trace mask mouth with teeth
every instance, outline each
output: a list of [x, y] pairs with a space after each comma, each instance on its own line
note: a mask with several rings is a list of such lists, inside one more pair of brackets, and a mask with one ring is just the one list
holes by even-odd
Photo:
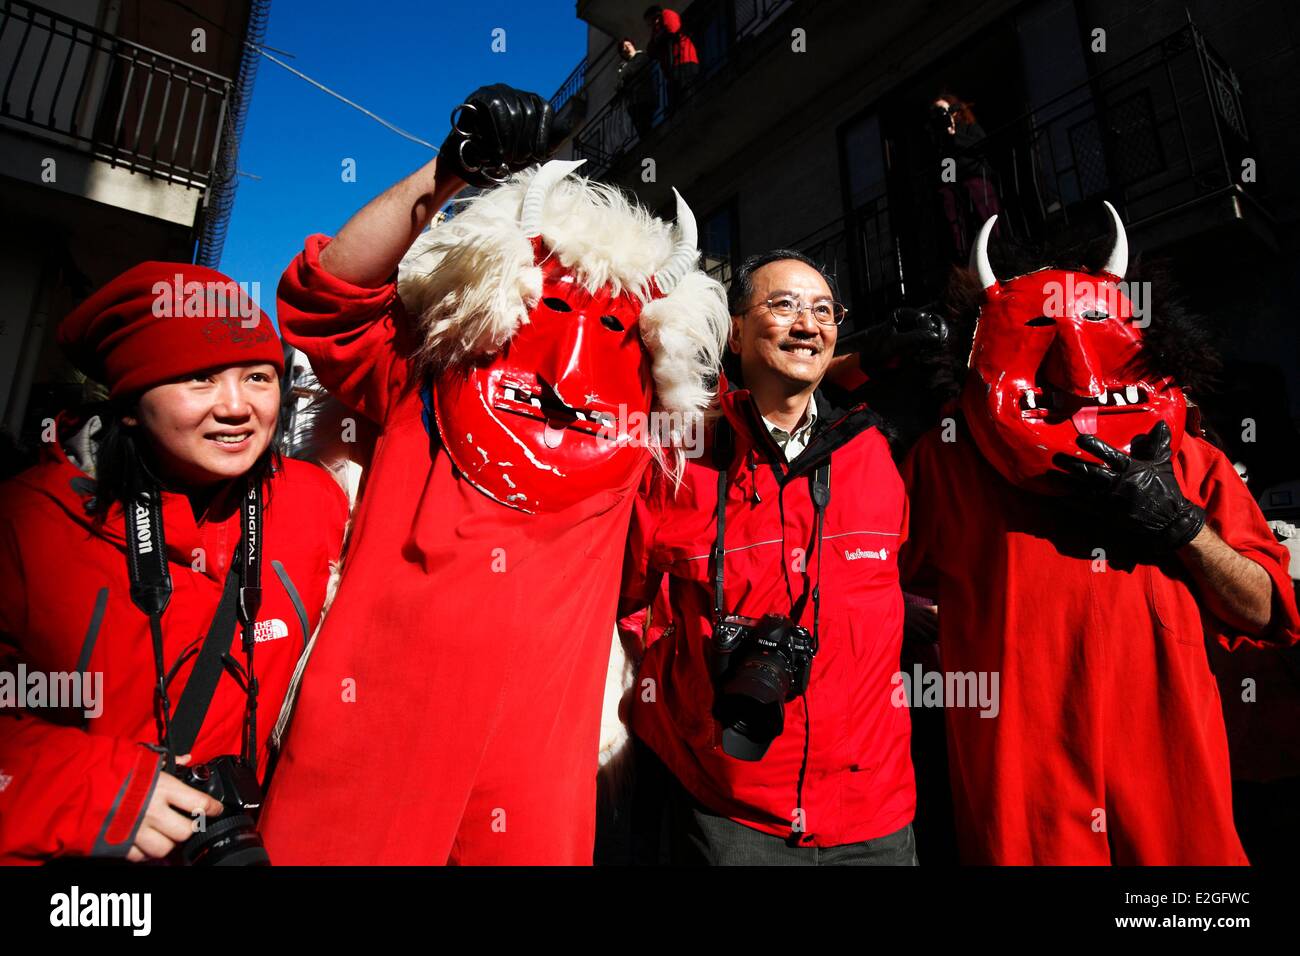
[[1094, 462], [1076, 443], [1080, 435], [1094, 435], [1121, 451], [1129, 452], [1133, 438], [1147, 433], [1161, 419], [1169, 425], [1176, 452], [1185, 429], [1186, 399], [1172, 379], [1143, 372], [1141, 324], [1134, 320], [1132, 303], [1121, 285], [1127, 264], [1127, 240], [1119, 217], [1107, 202], [1116, 230], [1111, 253], [1099, 273], [1044, 269], [1001, 282], [994, 274], [988, 260], [987, 243], [996, 216], [985, 222], [972, 251], [971, 269], [978, 274], [986, 296], [978, 317], [961, 404], [967, 424], [983, 456], [1012, 484], [1042, 494], [1064, 493], [1053, 458], [1060, 453]]
[[[603, 491], [628, 492], [651, 457], [668, 470], [664, 446], [647, 437], [645, 425], [652, 411], [663, 411], [686, 432], [714, 405], [717, 369], [729, 321], [722, 287], [698, 269], [697, 230], [692, 212], [678, 194], [676, 226], [657, 219], [609, 186], [571, 175], [582, 162], [552, 161], [470, 201], [456, 216], [423, 234], [399, 268], [398, 295], [416, 317], [423, 340], [415, 357], [425, 372], [426, 424], [435, 423], [438, 438], [464, 480], [502, 505], [530, 514], [553, 513], [584, 504]], [[673, 449], [679, 475], [682, 455]]]

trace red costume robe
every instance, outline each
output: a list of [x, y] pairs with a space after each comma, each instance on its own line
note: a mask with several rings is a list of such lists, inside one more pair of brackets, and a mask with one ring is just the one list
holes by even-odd
[[1274, 621], [1268, 633], [1252, 639], [1213, 617], [1177, 557], [1145, 564], [1103, 534], [1097, 520], [1070, 510], [1063, 500], [1032, 494], [1007, 483], [982, 457], [967, 431], [949, 443], [932, 431], [915, 446], [901, 470], [910, 496], [911, 533], [900, 559], [904, 587], [934, 597], [939, 606], [941, 656], [945, 671], [998, 673], [1001, 703], [997, 717], [983, 717], [978, 707], [947, 708], [948, 744], [957, 832], [964, 862], [981, 864], [1246, 864], [1233, 823], [1228, 749], [1216, 683], [1207, 662], [1204, 640], [1213, 639], [1229, 649], [1247, 641], [1293, 643], [1300, 628], [1284, 548], [1275, 541], [1255, 503], [1228, 461], [1207, 442], [1188, 434], [1174, 458], [1175, 474], [1186, 497], [1207, 511], [1208, 525], [1239, 553], [1263, 567], [1274, 584]]
[[607, 489], [563, 512], [531, 515], [502, 506], [464, 481], [423, 421], [423, 403], [408, 360], [413, 331], [393, 283], [372, 290], [351, 285], [321, 269], [317, 256], [329, 239], [315, 235], [286, 272], [279, 288], [279, 318], [284, 338], [307, 353], [320, 380], [335, 396], [382, 428], [354, 520], [340, 588], [313, 651], [261, 824], [268, 851], [276, 864], [590, 864], [592, 859], [600, 715], [624, 544], [639, 468], [624, 487]]

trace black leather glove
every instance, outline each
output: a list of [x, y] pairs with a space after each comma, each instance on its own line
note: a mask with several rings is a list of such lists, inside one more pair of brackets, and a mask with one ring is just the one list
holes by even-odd
[[896, 364], [899, 360], [929, 351], [937, 351], [943, 347], [948, 337], [948, 326], [942, 317], [926, 309], [898, 308], [891, 313], [890, 318], [865, 330], [860, 351], [861, 369], [869, 376], [875, 376]]
[[495, 84], [474, 90], [452, 114], [452, 129], [443, 143], [438, 156], [439, 166], [473, 186], [487, 188], [502, 183], [510, 174], [547, 159], [553, 112], [549, 102], [534, 93], [518, 90], [503, 84]]
[[1078, 445], [1104, 462], [1104, 466], [1082, 461], [1060, 453], [1054, 460], [1070, 477], [1086, 503], [1137, 528], [1149, 545], [1161, 551], [1174, 551], [1190, 542], [1203, 528], [1206, 518], [1204, 510], [1186, 499], [1179, 488], [1171, 463], [1171, 432], [1163, 420], [1146, 435], [1135, 438], [1132, 443], [1133, 456], [1124, 454], [1093, 435], [1079, 435]]

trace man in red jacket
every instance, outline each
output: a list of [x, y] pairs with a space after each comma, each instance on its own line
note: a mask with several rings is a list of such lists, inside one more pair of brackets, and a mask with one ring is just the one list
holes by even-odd
[[1123, 286], [1128, 254], [1123, 225], [1110, 209], [1116, 231], [1113, 251], [1099, 271], [1044, 269], [1003, 281], [994, 274], [986, 251], [993, 220], [986, 221], [971, 255], [981, 304], [958, 416], [921, 439], [902, 468], [912, 508], [912, 530], [901, 563], [905, 586], [938, 600], [941, 655], [946, 672], [1000, 676], [1000, 709], [991, 719], [968, 707], [946, 710], [957, 836], [964, 862], [983, 864], [1229, 865], [1248, 862], [1234, 828], [1227, 743], [1217, 689], [1206, 659], [1205, 639], [1224, 645], [1293, 643], [1300, 626], [1285, 555], [1228, 459], [1197, 434], [1178, 371], [1179, 353], [1197, 345], [1154, 315], [1145, 331]]
[[[673, 801], [675, 861], [717, 864], [911, 864], [916, 861], [911, 826], [915, 803], [907, 708], [890, 702], [898, 666], [904, 613], [896, 560], [908, 523], [902, 485], [875, 415], [861, 404], [846, 413], [831, 408], [817, 390], [831, 360], [843, 311], [820, 268], [798, 252], [779, 250], [747, 260], [732, 283], [730, 348], [739, 355], [746, 390], [727, 392], [706, 455], [689, 461], [680, 488], [656, 475], [648, 477], [637, 500], [625, 567], [622, 610], [628, 614], [651, 600], [667, 575], [671, 626], [647, 649], [634, 689], [632, 728], [681, 784]], [[780, 632], [763, 621], [724, 658], [720, 653], [721, 616], [788, 618]], [[726, 502], [719, 534], [719, 493]]]
[[473, 170], [486, 166], [520, 169], [545, 156], [550, 107], [535, 95], [497, 86], [473, 93], [460, 121], [473, 128], [472, 141], [450, 136], [437, 158], [361, 209], [333, 239], [313, 235], [281, 280], [278, 311], [287, 339], [309, 356], [323, 386], [381, 430], [355, 520], [340, 589], [311, 660], [261, 824], [272, 859], [295, 864], [591, 864], [600, 717], [623, 546], [634, 491], [651, 456], [628, 429], [656, 410], [689, 424], [708, 406], [726, 321], [722, 288], [699, 269], [691, 210], [679, 201], [677, 229], [632, 205], [622, 194], [570, 175], [579, 163], [550, 162], [479, 195], [448, 220], [420, 234], [433, 215], [466, 181], [493, 186]]

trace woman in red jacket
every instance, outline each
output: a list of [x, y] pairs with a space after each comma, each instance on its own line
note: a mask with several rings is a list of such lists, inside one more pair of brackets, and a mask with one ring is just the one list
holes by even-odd
[[[340, 550], [347, 513], [346, 497], [325, 472], [307, 463], [280, 460], [274, 449], [283, 362], [281, 346], [268, 318], [221, 273], [189, 264], [145, 263], [118, 277], [79, 306], [60, 327], [59, 340], [85, 374], [109, 387], [110, 399], [94, 417], [62, 417], [40, 463], [0, 486], [0, 863], [33, 863], [78, 856], [162, 859], [200, 830], [230, 823], [221, 802], [164, 769], [206, 766], [213, 758], [243, 756], [264, 777], [270, 733], [294, 669], [321, 612], [332, 562]], [[157, 628], [148, 613], [150, 570], [170, 578]], [[236, 620], [237, 594], [251, 612]], [[128, 552], [143, 569], [128, 573]], [[244, 692], [252, 673], [256, 695]]]

